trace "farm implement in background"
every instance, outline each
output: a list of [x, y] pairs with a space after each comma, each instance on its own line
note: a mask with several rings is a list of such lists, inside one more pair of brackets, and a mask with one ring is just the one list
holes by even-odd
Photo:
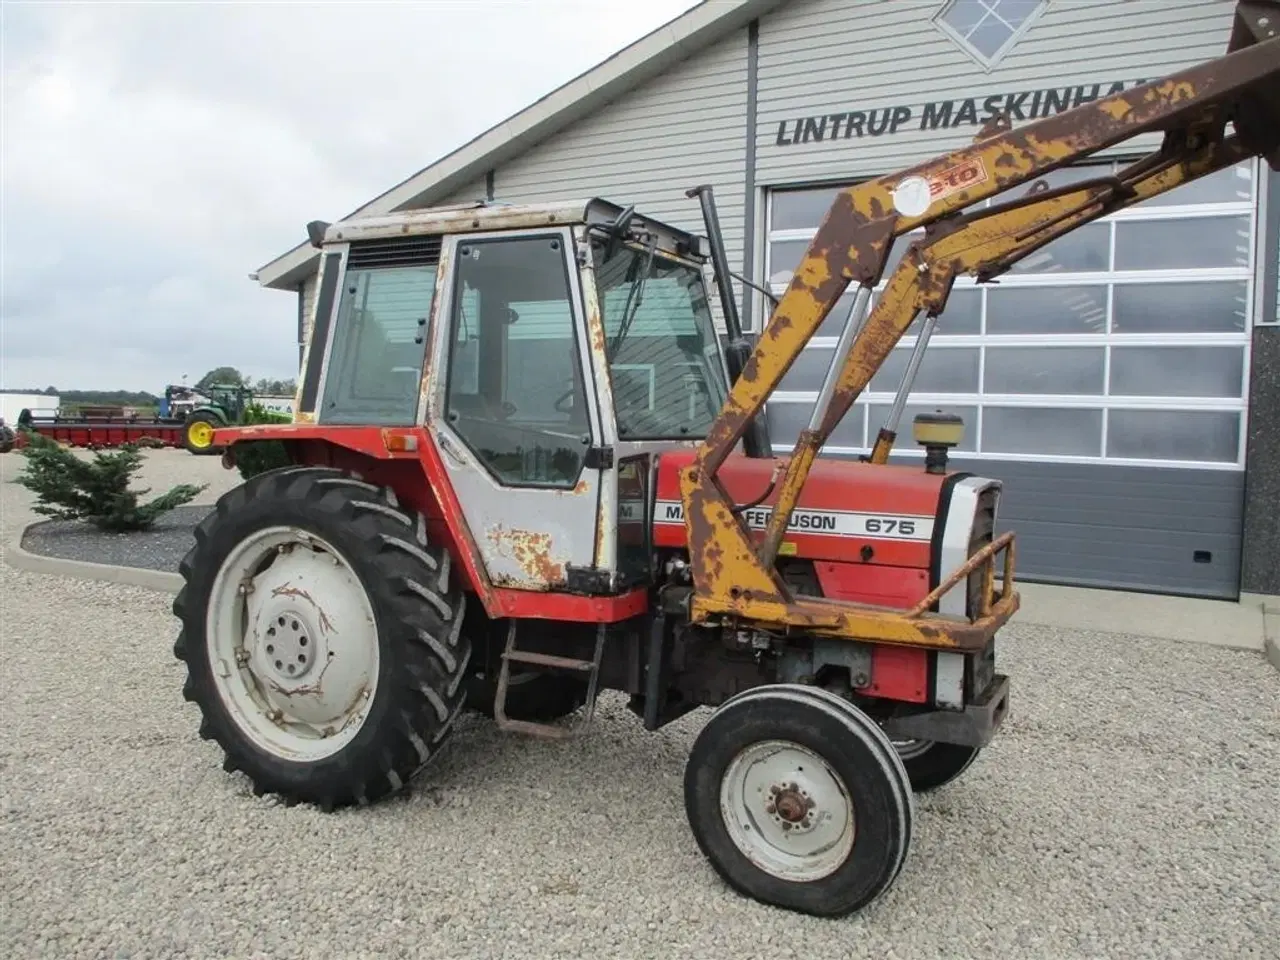
[[82, 406], [72, 413], [23, 409], [18, 417], [16, 434], [11, 446], [21, 449], [25, 444], [22, 431], [31, 431], [68, 446], [95, 449], [118, 447], [127, 444], [147, 446], [182, 447], [197, 455], [221, 453], [222, 448], [214, 444], [214, 431], [231, 426], [268, 422], [286, 422], [290, 415], [292, 398], [266, 397], [256, 398], [250, 389], [236, 384], [215, 384], [202, 389], [173, 385], [167, 385], [157, 415], [143, 417], [135, 409], [118, 406]]

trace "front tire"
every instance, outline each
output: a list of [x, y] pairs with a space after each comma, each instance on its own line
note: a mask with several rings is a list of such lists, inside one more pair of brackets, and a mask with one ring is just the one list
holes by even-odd
[[440, 751], [463, 705], [471, 644], [461, 631], [465, 596], [452, 579], [448, 552], [427, 542], [424, 519], [401, 508], [392, 492], [330, 468], [292, 467], [259, 474], [220, 498], [214, 511], [195, 530], [196, 543], [179, 566], [185, 582], [172, 607], [182, 626], [173, 652], [188, 668], [182, 695], [201, 711], [200, 736], [221, 745], [226, 770], [246, 773], [258, 794], [275, 793], [288, 802], [311, 802], [325, 809], [373, 802], [400, 791]]
[[839, 916], [867, 907], [893, 884], [905, 860], [910, 844], [914, 806], [909, 780], [895, 750], [877, 723], [848, 701], [820, 689], [790, 683], [759, 687], [725, 701], [698, 735], [690, 755], [685, 776], [685, 806], [697, 844], [719, 875], [734, 889], [761, 902], [812, 915]]

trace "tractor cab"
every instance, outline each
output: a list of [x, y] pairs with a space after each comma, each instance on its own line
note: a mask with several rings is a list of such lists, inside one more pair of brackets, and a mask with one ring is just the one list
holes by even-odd
[[208, 399], [208, 404], [220, 410], [228, 422], [234, 423], [242, 419], [246, 408], [252, 401], [252, 390], [239, 383], [210, 383], [202, 391]]
[[618, 548], [618, 520], [646, 502], [656, 453], [701, 442], [726, 400], [729, 378], [704, 275], [707, 240], [596, 198], [571, 205], [472, 205], [411, 211], [334, 225], [310, 224], [311, 241], [323, 250], [316, 317], [305, 360], [297, 423], [325, 427], [427, 428], [491, 580], [504, 587], [615, 593], [628, 582], [648, 579], [649, 544]]

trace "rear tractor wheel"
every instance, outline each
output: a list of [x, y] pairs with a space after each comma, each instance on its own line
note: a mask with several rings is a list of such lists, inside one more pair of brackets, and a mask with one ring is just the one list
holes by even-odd
[[899, 756], [877, 723], [850, 702], [818, 688], [779, 683], [753, 689], [724, 702], [696, 738], [684, 777], [686, 810], [697, 843], [721, 877], [737, 891], [765, 903], [819, 916], [840, 916], [868, 906], [894, 883], [909, 850], [914, 809], [910, 784]]
[[214, 453], [213, 438], [215, 429], [220, 425], [211, 417], [206, 414], [194, 414], [186, 420], [183, 429], [183, 439], [185, 448], [190, 452], [197, 455], [205, 455]]
[[438, 753], [465, 701], [463, 683], [472, 651], [461, 629], [465, 596], [452, 580], [448, 552], [427, 542], [424, 519], [400, 508], [393, 492], [328, 468], [290, 467], [259, 474], [223, 496], [195, 532], [196, 544], [179, 566], [185, 582], [172, 607], [183, 626], [173, 650], [188, 670], [182, 694], [201, 711], [200, 737], [218, 742], [224, 754], [224, 770], [245, 772], [258, 794], [275, 793], [288, 802], [311, 802], [325, 809], [372, 802], [399, 791]]

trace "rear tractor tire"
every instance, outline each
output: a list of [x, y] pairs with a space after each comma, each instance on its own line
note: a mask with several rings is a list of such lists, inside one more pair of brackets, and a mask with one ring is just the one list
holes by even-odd
[[218, 451], [213, 444], [213, 433], [218, 427], [224, 426], [207, 414], [194, 414], [185, 421], [183, 428], [183, 439], [184, 447], [191, 453], [197, 455], [210, 455]]
[[196, 543], [178, 568], [185, 582], [172, 607], [182, 626], [173, 651], [188, 669], [182, 695], [201, 710], [200, 737], [217, 741], [224, 754], [224, 770], [246, 773], [258, 795], [272, 792], [288, 802], [310, 802], [324, 809], [371, 803], [398, 792], [438, 754], [463, 706], [471, 643], [462, 631], [464, 595], [452, 576], [448, 552], [427, 541], [424, 518], [400, 507], [393, 492], [330, 468], [288, 467], [257, 475], [220, 498], [214, 511], [195, 530]]
[[719, 875], [734, 889], [761, 902], [812, 915], [837, 917], [867, 907], [893, 885], [904, 863], [911, 841], [914, 801], [903, 762], [878, 724], [853, 704], [820, 688], [778, 683], [749, 690], [723, 703], [695, 740], [685, 773], [685, 807], [696, 842]]

